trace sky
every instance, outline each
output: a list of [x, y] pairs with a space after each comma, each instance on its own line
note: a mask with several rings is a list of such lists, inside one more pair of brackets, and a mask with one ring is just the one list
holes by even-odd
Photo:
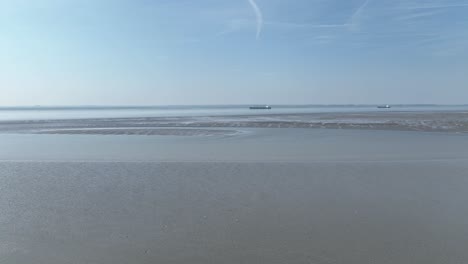
[[0, 106], [55, 105], [139, 105], [268, 104], [378, 104], [382, 103], [403, 104], [468, 104], [468, 0], [14, 0], [0, 0]]

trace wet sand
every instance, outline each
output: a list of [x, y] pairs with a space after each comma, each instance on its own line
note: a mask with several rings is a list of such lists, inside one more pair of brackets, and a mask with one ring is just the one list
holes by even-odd
[[[299, 122], [288, 115], [286, 123], [274, 116], [170, 118], [104, 119], [4, 122], [0, 126], [0, 264], [71, 264], [226, 263], [290, 263], [294, 264], [395, 263], [456, 264], [468, 262], [468, 137], [461, 128], [439, 131], [433, 127], [422, 131], [393, 131], [389, 129], [321, 129], [297, 128], [298, 124], [313, 124], [318, 116], [301, 116]], [[440, 123], [450, 120], [463, 124], [463, 115], [459, 113], [446, 119], [441, 116], [431, 119]], [[417, 114], [413, 120], [424, 120], [427, 114]], [[272, 129], [278, 124], [283, 129]], [[326, 114], [327, 121], [334, 116]]]
[[0, 133], [40, 133], [63, 134], [121, 134], [170, 135], [172, 130], [158, 130], [162, 128], [172, 128], [173, 135], [189, 135], [189, 132], [180, 130], [180, 128], [195, 128], [199, 130], [192, 130], [193, 135], [218, 133], [211, 128], [230, 128], [228, 134], [235, 128], [313, 128], [338, 129], [385, 130], [408, 131], [441, 132], [468, 132], [468, 113], [459, 111], [421, 112], [383, 112], [321, 113], [299, 114], [263, 114], [220, 116], [165, 117], [125, 118], [72, 119], [62, 120], [7, 121], [0, 121]]
[[178, 136], [220, 136], [218, 135], [227, 136], [237, 135], [240, 132], [235, 130], [217, 129], [204, 129], [182, 128], [104, 128], [86, 129], [80, 128], [82, 129], [58, 129], [42, 130], [38, 132], [33, 132], [39, 134], [53, 134], [76, 135], [144, 135], [148, 136], [153, 135], [165, 136], [163, 135]]

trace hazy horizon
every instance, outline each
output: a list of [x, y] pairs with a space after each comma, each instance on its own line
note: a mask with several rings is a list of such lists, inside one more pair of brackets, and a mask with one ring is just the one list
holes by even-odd
[[104, 104], [79, 104], [61, 105], [57, 104], [43, 105], [0, 105], [0, 109], [13, 108], [23, 108], [27, 109], [36, 108], [107, 108], [145, 108], [184, 107], [214, 107], [212, 108], [221, 107], [237, 107], [260, 106], [267, 105], [277, 107], [350, 107], [371, 107], [383, 105], [387, 105], [395, 107], [402, 106], [412, 106], [416, 107], [431, 106], [437, 107], [442, 106], [454, 107], [459, 106], [468, 106], [468, 103], [462, 104], [440, 104], [432, 103], [420, 104], [416, 103], [402, 104], [396, 103], [394, 104], [388, 103], [379, 103], [357, 104], [350, 103], [348, 104], [285, 104], [287, 103], [279, 104], [264, 104], [260, 103], [248, 104], [176, 104], [164, 105], [162, 104], [146, 105]]

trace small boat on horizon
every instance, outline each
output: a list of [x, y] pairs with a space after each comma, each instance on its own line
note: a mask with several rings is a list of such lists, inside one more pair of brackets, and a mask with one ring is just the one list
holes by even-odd
[[381, 105], [377, 106], [377, 108], [384, 109], [390, 109], [391, 107], [391, 106], [387, 104], [388, 105]]
[[249, 107], [249, 109], [254, 110], [269, 110], [273, 108], [270, 106], [266, 105], [264, 106], [253, 106]]

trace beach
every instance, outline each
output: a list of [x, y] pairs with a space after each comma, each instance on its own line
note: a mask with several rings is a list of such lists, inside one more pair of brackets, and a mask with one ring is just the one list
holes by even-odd
[[[468, 133], [468, 109], [445, 111], [434, 109], [426, 111], [418, 111], [414, 109], [410, 111], [359, 111], [354, 108], [350, 108], [354, 111], [346, 112], [331, 112], [287, 113], [290, 111], [281, 111], [277, 113], [254, 111], [248, 114], [214, 115], [215, 111], [210, 115], [174, 116], [148, 117], [94, 118], [82, 119], [78, 118], [68, 119], [64, 118], [28, 120], [0, 120], [0, 132], [56, 134], [126, 134], [157, 135], [163, 133], [168, 135], [173, 134], [181, 134], [181, 128], [192, 128], [196, 135], [205, 130], [205, 134], [216, 133], [209, 128], [246, 128], [304, 128], [337, 129], [383, 130], [410, 131], [437, 132], [451, 132]], [[227, 131], [228, 135], [233, 131]]]
[[[3, 121], [0, 126], [0, 264], [33, 263], [45, 264], [82, 263], [114, 264], [135, 263], [310, 263], [326, 264], [349, 263], [463, 263], [468, 261], [468, 254], [465, 249], [468, 242], [468, 137], [462, 125], [454, 125], [449, 129], [432, 124], [450, 123], [463, 124], [463, 113], [423, 113], [348, 114], [297, 114], [300, 118], [292, 121], [291, 115], [275, 115], [180, 117], [80, 119]], [[366, 124], [408, 119], [408, 126], [388, 127], [379, 126], [367, 127], [317, 128], [303, 125], [325, 120], [340, 119], [334, 123], [345, 124], [352, 116]]]

